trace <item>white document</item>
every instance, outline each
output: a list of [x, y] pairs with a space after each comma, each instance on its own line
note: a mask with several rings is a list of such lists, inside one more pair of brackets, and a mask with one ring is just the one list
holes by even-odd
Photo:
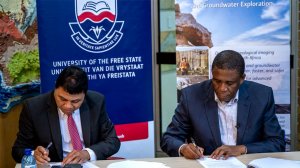
[[108, 168], [171, 168], [162, 163], [156, 162], [141, 161], [137, 161], [127, 160], [126, 161], [122, 161], [109, 164], [107, 167]]
[[91, 162], [86, 162], [82, 164], [83, 168], [101, 168], [97, 166]]
[[262, 158], [253, 160], [247, 165], [256, 168], [289, 168], [300, 168], [300, 161], [295, 161], [291, 160], [281, 159], [268, 157], [266, 158]]
[[206, 168], [246, 168], [247, 166], [240, 161], [235, 157], [229, 157], [229, 158], [225, 160], [221, 159], [218, 160], [207, 157], [203, 157], [205, 158], [197, 159], [198, 162]]

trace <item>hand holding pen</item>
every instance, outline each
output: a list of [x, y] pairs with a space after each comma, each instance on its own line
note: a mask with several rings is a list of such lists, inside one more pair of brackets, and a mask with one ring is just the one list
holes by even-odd
[[49, 155], [48, 157], [49, 153], [49, 149], [52, 145], [52, 142], [50, 142], [45, 149], [43, 146], [39, 146], [35, 149], [34, 154], [34, 156], [36, 160], [37, 164], [45, 164], [49, 162], [50, 160]]
[[190, 159], [198, 159], [202, 157], [203, 157], [203, 155], [204, 149], [201, 147], [197, 146], [194, 140], [192, 138], [191, 140], [192, 142], [188, 144], [184, 144], [181, 148], [180, 150], [181, 156], [182, 154], [185, 158]]

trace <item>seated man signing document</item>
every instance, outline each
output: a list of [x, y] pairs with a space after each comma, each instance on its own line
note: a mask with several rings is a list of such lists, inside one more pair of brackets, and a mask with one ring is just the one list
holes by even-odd
[[76, 163], [82, 163], [86, 161], [104, 159], [116, 153], [120, 147], [120, 142], [116, 134], [113, 124], [109, 118], [105, 108], [105, 100], [102, 94], [88, 90], [88, 79], [87, 74], [80, 68], [75, 66], [71, 66], [64, 69], [59, 75], [56, 81], [54, 90], [50, 92], [29, 99], [24, 102], [24, 106], [19, 119], [19, 131], [15, 142], [12, 148], [12, 155], [16, 162], [20, 162], [26, 148], [34, 149], [34, 156], [38, 164], [44, 164], [50, 162], [58, 162], [62, 161], [63, 164]]
[[[245, 80], [245, 63], [243, 57], [237, 52], [230, 50], [226, 50], [217, 54], [212, 64], [212, 79], [188, 87], [182, 90], [182, 95], [172, 120], [162, 138], [161, 143], [162, 150], [171, 156], [183, 156], [189, 159], [197, 159], [205, 155], [210, 155], [211, 158], [218, 159], [223, 158], [227, 159], [230, 156], [238, 156], [246, 153], [279, 152], [285, 150], [285, 143], [281, 128], [276, 117], [273, 93], [272, 88], [257, 83]], [[190, 138], [195, 143], [187, 143]]]

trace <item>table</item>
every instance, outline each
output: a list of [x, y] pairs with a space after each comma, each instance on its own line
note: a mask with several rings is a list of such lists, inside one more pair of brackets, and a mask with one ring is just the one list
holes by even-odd
[[[127, 160], [143, 161], [147, 161], [158, 162], [166, 164], [166, 166], [173, 168], [185, 168], [189, 167], [196, 168], [202, 168], [204, 167], [195, 160], [192, 160], [186, 159], [182, 157], [164, 157], [162, 158], [154, 158], [134, 159], [129, 159]], [[296, 160], [300, 161], [300, 151], [295, 151], [297, 152], [289, 152], [269, 153], [264, 153], [248, 154], [236, 157], [240, 160], [240, 161], [247, 165], [249, 162], [255, 159], [267, 157], [279, 158], [283, 159]], [[120, 160], [100, 160], [93, 162], [93, 163], [101, 168], [105, 168], [110, 164], [116, 162], [125, 161], [122, 159]], [[16, 168], [20, 168], [20, 164], [16, 164]]]
[[[202, 168], [204, 167], [195, 160], [189, 160], [182, 157], [165, 157], [163, 158], [156, 158], [136, 159], [129, 159], [131, 160], [135, 160], [159, 162], [163, 163], [172, 168], [185, 168], [189, 167], [194, 168]], [[281, 158], [283, 159], [296, 160], [300, 161], [300, 151], [296, 151], [298, 152], [289, 152], [269, 153], [264, 153], [248, 154], [236, 157], [240, 160], [240, 161], [247, 165], [249, 162], [255, 159], [267, 157]], [[95, 164], [101, 168], [105, 168], [111, 163], [121, 161], [123, 160], [104, 160], [102, 161], [96, 161]]]

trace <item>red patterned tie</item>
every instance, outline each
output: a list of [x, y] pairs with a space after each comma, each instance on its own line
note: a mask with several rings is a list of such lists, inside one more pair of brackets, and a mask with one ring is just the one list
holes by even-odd
[[74, 150], [82, 150], [82, 145], [78, 131], [74, 120], [71, 114], [70, 116], [69, 114], [68, 118], [67, 123], [68, 121], [68, 128], [71, 139], [71, 140], [73, 147]]

